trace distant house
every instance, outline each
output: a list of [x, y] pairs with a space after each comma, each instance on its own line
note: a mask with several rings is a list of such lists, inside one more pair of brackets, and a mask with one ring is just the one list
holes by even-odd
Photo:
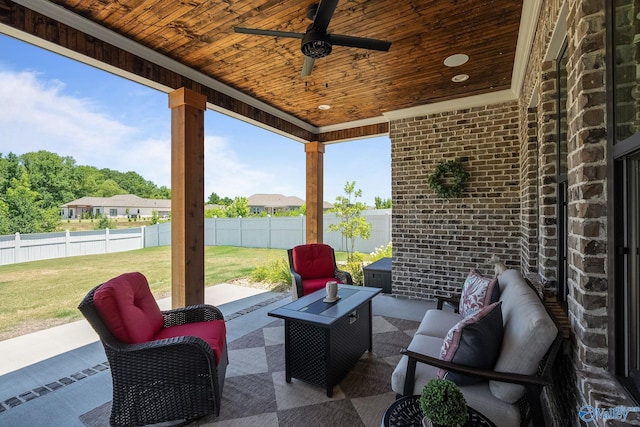
[[[305, 201], [296, 196], [286, 196], [279, 194], [255, 194], [248, 197], [248, 206], [249, 204], [251, 214], [259, 214], [265, 212], [271, 215], [276, 213], [280, 213], [299, 208], [305, 203]], [[323, 204], [323, 210], [331, 209], [333, 205], [325, 201]]]
[[110, 217], [127, 217], [127, 215], [141, 217], [151, 217], [154, 209], [160, 217], [171, 215], [171, 200], [161, 199], [146, 199], [130, 194], [124, 195], [117, 195], [110, 197], [83, 197], [65, 204], [61, 206], [61, 215], [63, 219], [72, 218], [81, 218], [85, 212], [93, 217], [101, 215], [106, 215]]

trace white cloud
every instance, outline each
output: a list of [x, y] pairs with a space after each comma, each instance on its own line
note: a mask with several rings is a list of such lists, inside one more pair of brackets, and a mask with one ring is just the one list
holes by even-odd
[[0, 71], [0, 102], [7, 107], [0, 116], [0, 133], [1, 148], [3, 155], [11, 152], [18, 154], [41, 150], [52, 151], [64, 156], [69, 155], [74, 157], [79, 164], [87, 164], [99, 167], [108, 167], [105, 163], [123, 144], [134, 133], [134, 129], [101, 113], [91, 101], [67, 96], [62, 93], [64, 86], [61, 82], [42, 82], [34, 72], [14, 72]]
[[276, 171], [269, 173], [259, 170], [244, 161], [231, 149], [230, 142], [222, 137], [214, 136], [205, 136], [205, 199], [213, 192], [222, 197], [248, 196], [261, 191], [260, 188], [272, 188], [277, 180]]
[[126, 150], [126, 155], [112, 163], [119, 165], [110, 168], [124, 172], [133, 171], [141, 175], [144, 179], [152, 181], [158, 186], [165, 186], [171, 189], [171, 157], [170, 140], [154, 139], [133, 142]]

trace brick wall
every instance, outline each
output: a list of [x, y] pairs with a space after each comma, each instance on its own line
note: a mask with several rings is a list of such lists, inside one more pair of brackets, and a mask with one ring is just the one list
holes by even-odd
[[[491, 273], [493, 266], [488, 264], [489, 257], [496, 254], [511, 267], [520, 268], [521, 211], [520, 170], [517, 103], [493, 105], [393, 121], [389, 124], [392, 147], [392, 195], [393, 199], [392, 238], [394, 249], [393, 292], [398, 295], [426, 299], [441, 295], [456, 295], [470, 269], [479, 268], [481, 272]], [[448, 200], [439, 198], [428, 185], [426, 178], [441, 161], [461, 158], [470, 178], [466, 192], [461, 198]]]
[[[610, 345], [608, 331], [610, 313], [609, 298], [607, 231], [607, 149], [605, 59], [606, 28], [605, 9], [610, 4], [605, 0], [543, 0], [535, 37], [518, 102], [458, 110], [392, 121], [390, 127], [392, 146], [392, 172], [394, 265], [392, 275], [393, 293], [414, 298], [425, 298], [456, 293], [469, 269], [477, 267], [486, 274], [492, 267], [486, 262], [492, 254], [499, 254], [510, 266], [535, 275], [534, 279], [553, 291], [557, 277], [557, 213], [556, 176], [557, 172], [556, 73], [554, 57], [547, 55], [553, 32], [559, 19], [566, 21], [568, 50], [568, 209], [568, 316], [572, 327], [571, 338], [565, 342], [555, 368], [555, 386], [544, 393], [551, 425], [582, 425], [577, 413], [582, 405], [604, 408], [615, 406], [636, 406], [609, 370]], [[471, 178], [467, 191], [462, 198], [449, 201], [439, 199], [426, 184], [426, 177], [440, 161], [461, 157]], [[626, 425], [640, 425], [640, 413], [630, 413]], [[619, 426], [620, 422], [599, 420], [596, 424], [602, 426]], [[564, 3], [568, 6], [565, 15], [560, 14]], [[624, 12], [631, 19], [637, 15]], [[634, 97], [622, 101], [635, 102]]]

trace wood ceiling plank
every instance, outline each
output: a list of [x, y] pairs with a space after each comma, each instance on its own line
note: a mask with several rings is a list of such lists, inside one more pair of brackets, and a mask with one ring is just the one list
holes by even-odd
[[[523, 0], [487, 0], [482, 2], [454, 0], [340, 0], [328, 28], [330, 33], [392, 41], [390, 52], [378, 52], [335, 45], [330, 57], [317, 59], [311, 76], [301, 79], [300, 72], [304, 58], [300, 50], [300, 40], [233, 33], [233, 26], [304, 32], [309, 22], [305, 17], [307, 5], [315, 1], [260, 0], [52, 0], [59, 4], [209, 76], [296, 117], [313, 124], [323, 126], [360, 118], [377, 117], [383, 112], [509, 87], [511, 77]], [[71, 29], [61, 35], [82, 48], [92, 48], [105, 57], [111, 54], [109, 50], [102, 51], [103, 45], [77, 36]], [[451, 69], [443, 65], [444, 58], [454, 53], [467, 53], [470, 57], [469, 63]], [[471, 79], [461, 84], [452, 83], [450, 78], [459, 73], [469, 74]], [[318, 103], [331, 103], [335, 108], [321, 112], [317, 108]], [[50, 29], [42, 27], [39, 31], [47, 33]]]

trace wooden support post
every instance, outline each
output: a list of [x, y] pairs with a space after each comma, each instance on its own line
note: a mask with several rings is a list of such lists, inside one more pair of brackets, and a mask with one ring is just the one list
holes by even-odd
[[323, 243], [323, 155], [325, 151], [324, 144], [319, 142], [310, 142], [305, 144], [306, 162], [306, 243]]
[[171, 209], [171, 234], [172, 300], [172, 307], [175, 308], [204, 303], [204, 112], [206, 108], [206, 96], [185, 88], [181, 88], [169, 93], [169, 107], [171, 111], [171, 136], [172, 140], [171, 179], [172, 204]]

